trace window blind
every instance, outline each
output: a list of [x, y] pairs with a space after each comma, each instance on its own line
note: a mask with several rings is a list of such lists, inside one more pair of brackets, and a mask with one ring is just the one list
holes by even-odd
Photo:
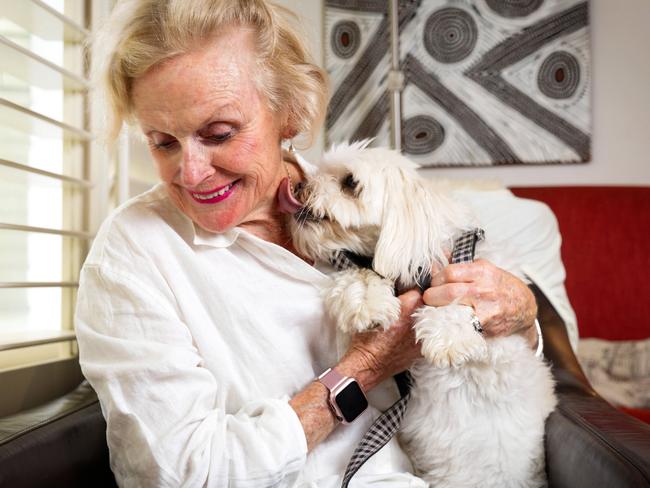
[[89, 106], [88, 57], [84, 44], [89, 34], [92, 4], [91, 0], [0, 0], [0, 62], [2, 66], [0, 87], [0, 369], [20, 364], [76, 354], [73, 319], [79, 272], [93, 235], [92, 223], [105, 216], [91, 215], [93, 199], [98, 198], [97, 191], [106, 191], [106, 185], [93, 184], [98, 178], [97, 166], [101, 167], [107, 178], [106, 165], [95, 165]]

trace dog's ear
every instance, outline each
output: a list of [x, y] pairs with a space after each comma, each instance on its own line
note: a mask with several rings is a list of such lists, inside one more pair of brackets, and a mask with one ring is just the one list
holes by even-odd
[[447, 263], [443, 248], [448, 245], [451, 238], [451, 206], [447, 200], [429, 191], [414, 170], [395, 167], [387, 167], [382, 170], [385, 184], [384, 205], [382, 217], [382, 223], [373, 261], [374, 270], [385, 277], [395, 280], [406, 286], [412, 286], [416, 278], [430, 272], [433, 262]]

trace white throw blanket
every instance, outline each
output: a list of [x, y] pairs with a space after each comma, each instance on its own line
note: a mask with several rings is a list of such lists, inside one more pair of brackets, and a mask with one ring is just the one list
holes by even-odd
[[634, 408], [650, 408], [650, 338], [638, 341], [607, 341], [599, 339], [590, 338], [580, 340], [578, 350], [578, 357], [587, 377], [596, 391], [608, 401], [614, 405]]

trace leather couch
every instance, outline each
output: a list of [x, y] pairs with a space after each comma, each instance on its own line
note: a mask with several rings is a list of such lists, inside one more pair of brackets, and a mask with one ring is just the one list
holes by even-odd
[[590, 488], [597, 487], [630, 488], [650, 487], [650, 426], [614, 408], [599, 396], [589, 384], [571, 348], [563, 321], [547, 299], [537, 288], [533, 287], [539, 306], [538, 316], [543, 332], [545, 357], [551, 362], [559, 404], [547, 420], [545, 442], [547, 474], [550, 488]]
[[90, 487], [105, 488], [117, 486], [109, 465], [109, 454], [105, 436], [106, 426], [95, 391], [85, 381], [75, 389], [60, 398], [30, 410], [0, 419], [0, 487]]

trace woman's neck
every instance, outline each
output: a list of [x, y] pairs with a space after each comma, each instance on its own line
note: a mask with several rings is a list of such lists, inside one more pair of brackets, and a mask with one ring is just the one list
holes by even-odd
[[[240, 227], [259, 238], [285, 248], [295, 254], [299, 255], [292, 243], [291, 234], [289, 230], [289, 220], [293, 216], [280, 212], [277, 206], [277, 194], [272, 212], [263, 217], [241, 224]], [[300, 167], [296, 162], [285, 159], [283, 165], [285, 169], [286, 175], [289, 179], [292, 186], [296, 184], [304, 179], [304, 175]]]
[[288, 227], [287, 216], [279, 213], [277, 213], [273, 218], [255, 221], [251, 221], [240, 225], [241, 228], [261, 239], [285, 247], [291, 240], [291, 236]]

